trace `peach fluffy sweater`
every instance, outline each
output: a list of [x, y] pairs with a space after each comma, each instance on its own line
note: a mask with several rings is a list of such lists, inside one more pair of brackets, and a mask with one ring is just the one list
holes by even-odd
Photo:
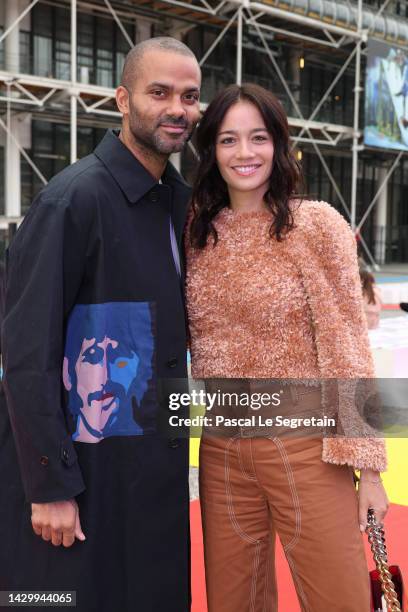
[[[355, 239], [349, 225], [335, 209], [326, 202], [305, 201], [293, 203], [295, 226], [280, 243], [268, 234], [272, 219], [269, 210], [237, 213], [228, 208], [222, 209], [213, 221], [218, 234], [218, 242], [214, 248], [211, 236], [206, 247], [200, 250], [191, 247], [187, 229], [186, 242], [187, 271], [186, 292], [191, 341], [192, 372], [193, 378], [267, 378], [318, 379], [322, 381], [323, 403], [330, 405], [336, 404], [341, 434], [323, 439], [323, 460], [334, 464], [349, 464], [356, 468], [386, 469], [385, 441], [374, 436], [368, 427], [356, 428], [356, 392], [351, 379], [369, 379], [375, 376], [369, 343], [357, 262]], [[329, 385], [324, 389], [326, 379], [339, 379], [334, 397]], [[365, 430], [359, 438], [355, 432]]]

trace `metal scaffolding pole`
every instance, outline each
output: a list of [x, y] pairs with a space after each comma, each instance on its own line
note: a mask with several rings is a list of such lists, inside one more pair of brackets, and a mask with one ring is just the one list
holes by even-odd
[[297, 138], [300, 139], [303, 135], [310, 123], [317, 115], [319, 111], [338, 82], [343, 75], [354, 56], [356, 52], [357, 48], [355, 48], [351, 53], [324, 94], [308, 119], [306, 124], [301, 130]]
[[359, 117], [361, 82], [361, 46], [363, 41], [362, 36], [362, 21], [363, 13], [362, 0], [358, 0], [358, 14], [357, 18], [359, 39], [357, 43], [356, 50], [354, 100], [353, 142], [352, 149], [352, 174], [351, 197], [351, 212], [350, 216], [351, 226], [354, 232], [356, 225], [357, 195], [358, 165], [359, 141]]
[[71, 0], [71, 81], [70, 104], [70, 162], [73, 163], [77, 161], [77, 94], [76, 90], [77, 74], [77, 0]]
[[243, 34], [243, 15], [242, 13], [243, 9], [241, 8], [238, 13], [237, 30], [237, 44], [236, 67], [236, 84], [240, 86], [242, 83], [242, 62], [243, 50], [242, 46], [243, 38], [242, 40]]
[[358, 225], [355, 231], [360, 231], [372, 209], [374, 207], [383, 191], [387, 186], [388, 182], [394, 171], [399, 163], [404, 151], [400, 151], [393, 163], [391, 167], [388, 171], [377, 192], [371, 202], [367, 208]]
[[[230, 4], [244, 6], [247, 10], [260, 12], [263, 15], [271, 15], [286, 21], [290, 21], [294, 23], [318, 29], [350, 38], [359, 39], [360, 37], [359, 32], [354, 30], [329, 23], [321, 19], [312, 18], [308, 16], [300, 14], [296, 12], [279, 8], [268, 3], [257, 2], [253, 2], [249, 0], [230, 0]], [[262, 24], [258, 23], [259, 27]]]
[[[12, 82], [12, 77], [6, 83], [7, 99], [6, 116], [7, 131], [6, 138], [4, 173], [4, 190], [5, 214], [12, 217], [21, 215], [21, 161], [19, 149], [12, 137], [13, 133], [17, 138], [21, 138], [22, 126], [17, 113], [13, 112], [13, 99], [17, 98], [18, 94], [14, 89]], [[18, 15], [19, 5], [11, 0], [4, 0], [4, 14], [5, 26], [8, 30], [8, 34], [4, 42], [4, 56], [6, 69], [12, 73], [19, 70], [19, 47], [20, 37], [18, 23]]]
[[[301, 120], [305, 122], [304, 118], [298, 103], [294, 97], [286, 80], [280, 68], [276, 59], [275, 59], [268, 46], [261, 30], [256, 21], [254, 25], [275, 70], [298, 116]], [[311, 131], [306, 122], [305, 124], [305, 129], [309, 136], [310, 141], [324, 168], [330, 181], [347, 213], [350, 215], [350, 213], [334, 178], [330, 171], [326, 162], [315, 140], [313, 139]]]
[[15, 20], [9, 25], [4, 32], [0, 37], [0, 44], [20, 22], [31, 10], [34, 6], [40, 0], [33, 0]]
[[215, 48], [222, 39], [231, 26], [235, 21], [241, 9], [238, 9], [230, 19], [217, 37], [203, 56], [199, 62], [200, 68], [204, 64]]
[[[17, 139], [13, 134], [9, 126], [0, 118], [0, 127], [5, 131], [7, 136], [7, 140], [13, 142], [18, 149], [21, 154], [45, 186], [47, 184], [47, 180], [41, 172], [37, 166], [19, 143]], [[20, 217], [21, 209], [17, 214], [13, 216]]]
[[129, 45], [130, 49], [133, 48], [134, 44], [124, 26], [117, 13], [113, 7], [112, 6], [109, 0], [103, 0], [110, 11], [115, 21], [122, 33]]
[[[222, 0], [212, 3], [205, 0], [193, 3], [181, 0], [163, 0], [170, 10], [165, 9], [164, 14], [170, 16], [171, 6], [176, 8], [173, 16], [178, 24], [179, 9], [192, 9], [203, 16], [217, 17], [220, 31], [213, 43], [203, 55], [199, 65], [204, 64], [227, 32], [236, 26], [236, 83], [240, 85], [245, 77], [243, 73], [244, 26], [252, 26], [258, 33], [270, 31], [338, 48], [353, 42], [353, 50], [308, 119], [300, 113], [298, 117], [289, 119], [299, 132], [292, 142], [309, 142], [314, 148], [343, 207], [347, 210], [350, 198], [343, 197], [317, 145], [322, 144], [334, 146], [345, 137], [352, 137], [352, 173], [350, 222], [355, 231], [359, 229], [375, 206], [376, 200], [370, 204], [361, 221], [357, 224], [357, 187], [360, 144], [359, 113], [361, 98], [361, 80], [362, 44], [366, 42], [367, 36], [382, 37], [378, 19], [392, 0], [384, 0], [376, 13], [373, 9], [363, 8], [363, 0], [356, 0], [357, 12], [349, 3], [350, 19], [345, 25], [337, 18], [330, 24], [323, 15], [303, 14], [290, 1], [286, 7], [268, 1], [238, 0]], [[14, 110], [24, 109], [29, 105], [45, 108], [45, 102], [56, 93], [65, 92], [69, 95], [70, 107], [64, 107], [70, 122], [70, 163], [77, 160], [78, 103], [89, 116], [101, 115], [112, 118], [121, 116], [112, 109], [110, 101], [114, 96], [114, 89], [78, 82], [77, 69], [77, 22], [78, 10], [90, 9], [110, 13], [129, 45], [133, 44], [121, 19], [122, 16], [132, 16], [133, 12], [127, 3], [108, 0], [96, 3], [92, 0], [70, 0], [71, 16], [71, 51], [70, 78], [65, 81], [42, 76], [20, 74], [17, 68], [6, 67], [6, 71], [0, 71], [0, 82], [7, 83], [11, 77], [7, 98], [2, 98], [2, 105], [8, 104], [8, 124]], [[354, 115], [353, 128], [312, 121], [349, 66], [355, 55]], [[17, 26], [39, 0], [26, 0], [28, 6], [10, 23], [4, 23], [5, 31], [0, 36], [0, 41], [11, 37]], [[298, 32], [287, 25], [285, 29], [277, 28], [278, 20], [307, 28]], [[308, 31], [308, 27], [318, 32], [314, 38]], [[263, 44], [270, 57], [271, 51], [264, 39]], [[277, 74], [283, 79], [283, 73], [276, 64]], [[191, 23], [202, 23], [191, 16]], [[384, 35], [391, 31], [384, 24]], [[320, 39], [320, 32], [324, 33], [325, 39]], [[308, 139], [302, 139], [304, 132], [308, 135]], [[12, 93], [18, 90], [18, 96], [14, 97]], [[139, 13], [135, 4], [135, 15]], [[48, 113], [54, 112], [50, 106]], [[384, 20], [392, 19], [385, 15]]]

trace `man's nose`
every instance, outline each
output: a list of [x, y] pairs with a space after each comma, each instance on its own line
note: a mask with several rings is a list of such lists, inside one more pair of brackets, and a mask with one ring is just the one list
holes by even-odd
[[180, 118], [181, 117], [185, 117], [186, 115], [186, 110], [182, 103], [182, 102], [181, 98], [177, 96], [173, 96], [171, 100], [170, 104], [168, 108], [168, 115], [174, 117]]

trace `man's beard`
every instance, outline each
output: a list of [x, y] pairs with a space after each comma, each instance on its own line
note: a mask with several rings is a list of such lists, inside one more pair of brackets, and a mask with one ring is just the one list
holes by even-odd
[[[180, 152], [190, 138], [194, 129], [194, 125], [190, 124], [184, 119], [177, 119], [166, 115], [160, 118], [154, 126], [147, 125], [140, 119], [135, 108], [131, 108], [129, 114], [129, 125], [130, 131], [137, 144], [157, 155], [168, 155]], [[157, 130], [162, 123], [176, 127], [186, 127], [185, 131], [181, 134], [169, 135], [167, 139], [162, 137]]]

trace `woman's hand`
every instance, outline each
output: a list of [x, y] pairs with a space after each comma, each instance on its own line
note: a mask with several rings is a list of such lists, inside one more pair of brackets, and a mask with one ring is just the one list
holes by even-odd
[[382, 483], [379, 472], [371, 470], [361, 470], [358, 489], [359, 509], [359, 515], [360, 531], [364, 532], [367, 526], [367, 514], [369, 508], [373, 508], [375, 513], [376, 521], [379, 525], [382, 523], [388, 510], [389, 504], [386, 492]]

